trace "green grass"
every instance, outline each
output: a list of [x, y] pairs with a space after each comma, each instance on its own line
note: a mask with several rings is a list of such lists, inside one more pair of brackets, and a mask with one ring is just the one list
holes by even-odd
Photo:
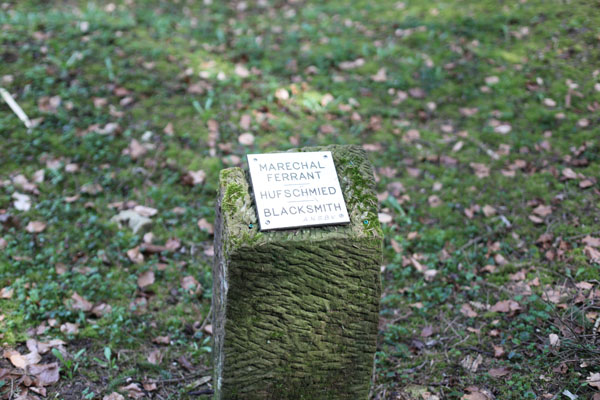
[[[48, 388], [54, 398], [78, 398], [86, 388], [98, 398], [123, 385], [128, 376], [141, 383], [145, 376], [164, 382], [158, 392], [164, 398], [185, 398], [185, 385], [197, 378], [176, 362], [181, 355], [201, 370], [209, 367], [208, 334], [199, 329], [211, 306], [211, 235], [195, 225], [201, 217], [213, 222], [219, 171], [250, 153], [334, 143], [380, 145], [368, 154], [377, 171], [382, 211], [394, 217], [387, 226], [380, 337], [372, 398], [417, 398], [425, 390], [442, 398], [460, 399], [471, 385], [488, 390], [500, 399], [559, 398], [564, 389], [587, 399], [595, 392], [584, 380], [599, 367], [592, 334], [598, 297], [575, 300], [577, 282], [598, 283], [600, 265], [590, 259], [581, 240], [585, 235], [600, 236], [600, 194], [597, 182], [582, 190], [579, 179], [564, 179], [565, 167], [594, 180], [600, 176], [599, 109], [600, 22], [595, 1], [538, 1], [324, 1], [173, 2], [153, 0], [128, 5], [116, 0], [114, 11], [101, 2], [8, 1], [0, 11], [0, 82], [38, 125], [29, 132], [3, 101], [0, 105], [0, 237], [8, 243], [0, 253], [0, 288], [14, 289], [12, 299], [0, 299], [0, 344], [21, 349], [30, 329], [47, 326], [40, 338], [67, 338], [69, 354], [88, 347], [74, 376]], [[182, 246], [176, 251], [146, 256], [143, 264], [132, 263], [126, 252], [142, 243], [143, 233], [134, 234], [110, 221], [119, 212], [113, 203], [130, 201], [157, 209], [151, 228], [156, 245], [176, 237]], [[96, 304], [108, 303], [113, 310], [99, 318], [71, 308], [69, 302], [74, 292]], [[29, 193], [12, 181], [20, 173], [30, 180], [41, 169], [45, 180], [36, 184], [40, 194]], [[491, 312], [486, 308], [508, 298], [517, 301], [522, 309], [512, 313]], [[105, 346], [118, 356], [117, 368], [105, 369], [93, 359], [102, 359]], [[28, 193], [33, 205], [28, 212], [15, 209], [12, 193]], [[537, 225], [528, 218], [538, 204], [552, 205], [552, 212]], [[205, 170], [205, 183], [193, 187], [183, 183], [186, 172]], [[157, 281], [143, 291], [137, 287], [137, 276], [152, 268]], [[160, 346], [166, 353], [158, 369], [147, 363], [147, 352]], [[560, 304], [544, 301], [544, 290], [571, 290]], [[193, 295], [182, 289], [181, 279], [193, 275], [203, 288]], [[42, 97], [60, 96], [61, 103], [54, 112], [38, 108]], [[124, 153], [134, 138], [148, 149], [138, 159]], [[475, 372], [467, 372], [460, 361], [481, 354], [484, 360]], [[65, 336], [59, 329], [64, 322], [79, 323], [79, 334]], [[476, 206], [494, 206], [495, 215], [465, 215]], [[438, 273], [429, 280], [416, 270], [410, 258]], [[25, 228], [31, 220], [48, 224], [42, 233], [28, 233]], [[256, 135], [252, 146], [240, 145], [236, 138], [246, 131]], [[477, 178], [472, 162], [489, 166], [489, 176]], [[494, 379], [488, 370], [508, 366], [510, 375]], [[286, 88], [292, 96], [285, 102], [274, 97], [277, 88]], [[548, 346], [551, 332], [561, 336], [560, 349]], [[88, 184], [98, 184], [102, 190], [92, 195], [81, 190]], [[478, 316], [469, 318], [459, 310], [469, 303]], [[170, 346], [154, 344], [152, 338], [169, 335]], [[112, 133], [97, 133], [109, 123], [119, 124]], [[435, 326], [432, 336], [420, 337], [423, 327]], [[235, 73], [237, 64], [251, 72], [246, 78]], [[344, 69], [348, 61], [363, 60], [355, 69]], [[248, 128], [239, 126], [243, 115], [252, 117]], [[422, 99], [409, 94], [415, 87], [425, 91]], [[431, 195], [438, 195], [442, 205], [430, 206]], [[510, 124], [510, 131], [501, 135], [496, 126]], [[385, 68], [385, 81], [370, 78]], [[537, 242], [544, 232], [552, 235], [550, 242]], [[493, 346], [501, 346], [505, 354], [495, 358]], [[334, 100], [324, 106], [320, 99], [330, 93]], [[66, 172], [68, 163], [78, 164], [78, 172]], [[402, 193], [393, 193], [396, 182], [404, 184]], [[80, 198], [68, 204], [64, 198], [78, 194]], [[556, 106], [544, 105], [546, 97], [555, 100]], [[525, 281], [512, 274], [524, 271]], [[587, 319], [575, 317], [583, 309]], [[485, 84], [494, 75], [498, 83]], [[164, 131], [172, 123], [172, 136]], [[2, 358], [0, 369], [10, 365]]]

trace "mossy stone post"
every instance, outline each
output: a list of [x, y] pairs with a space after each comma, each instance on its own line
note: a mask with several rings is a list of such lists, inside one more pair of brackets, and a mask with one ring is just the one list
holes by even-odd
[[380, 268], [382, 253], [382, 232], [378, 220], [372, 168], [361, 148], [353, 146], [327, 146], [293, 151], [331, 151], [350, 217], [350, 224], [260, 232], [258, 228], [257, 217], [247, 173], [238, 167], [221, 171], [218, 197], [215, 246], [216, 254], [213, 271], [214, 399], [311, 399], [367, 399], [373, 369], [377, 334], [380, 291]]

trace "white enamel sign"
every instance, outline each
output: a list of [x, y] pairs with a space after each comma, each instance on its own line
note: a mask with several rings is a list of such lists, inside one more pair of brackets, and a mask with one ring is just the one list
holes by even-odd
[[298, 227], [349, 223], [350, 221], [333, 160], [331, 151], [310, 152], [254, 154], [247, 155], [248, 163], [261, 231]]

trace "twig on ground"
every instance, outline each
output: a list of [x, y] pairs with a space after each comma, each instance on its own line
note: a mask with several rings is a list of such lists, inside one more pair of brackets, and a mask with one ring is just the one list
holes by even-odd
[[486, 234], [481, 235], [474, 238], [470, 240], [465, 244], [458, 249], [459, 253], [465, 250], [469, 247], [475, 244], [496, 234], [498, 234], [506, 230], [508, 227], [504, 226], [499, 228], [486, 233]]
[[499, 155], [493, 151], [482, 142], [476, 139], [471, 137], [467, 137], [467, 139], [476, 145], [482, 150], [490, 157], [495, 160], [499, 160]]
[[198, 372], [191, 375], [186, 376], [179, 378], [173, 378], [160, 380], [155, 382], [155, 383], [160, 384], [164, 384], [177, 383], [191, 379], [192, 379], [205, 375], [205, 373], [209, 371], [208, 369], [204, 369], [200, 371], [202, 372]]
[[214, 391], [210, 389], [206, 389], [206, 390], [190, 392], [189, 391], [188, 395], [193, 395], [197, 396], [206, 395], [210, 395], [214, 394]]
[[505, 288], [491, 283], [486, 280], [482, 280], [481, 283], [483, 283], [484, 286], [487, 286], [494, 289], [505, 292], [506, 293], [511, 296], [518, 294]]
[[377, 358], [373, 357], [373, 365], [372, 370], [371, 383], [369, 391], [369, 398], [372, 398], [375, 385], [376, 377], [377, 377], [376, 374], [377, 371], [376, 366], [376, 359]]
[[6, 102], [11, 109], [24, 124], [26, 128], [31, 129], [33, 125], [28, 117], [21, 107], [18, 105], [10, 93], [3, 88], [0, 87], [0, 95]]
[[469, 350], [485, 355], [489, 357], [494, 357], [494, 354], [491, 352], [476, 348], [476, 347], [471, 346], [461, 347], [463, 346], [457, 347], [455, 345], [455, 347], [460, 349]]
[[573, 240], [585, 237], [589, 235], [595, 235], [600, 234], [600, 231], [595, 231], [593, 232], [592, 232], [584, 234], [580, 234], [564, 238], [566, 239], [564, 240]]
[[210, 318], [212, 314], [212, 304], [211, 307], [208, 313], [204, 319], [199, 329], [201, 331], [203, 330], [210, 320]]

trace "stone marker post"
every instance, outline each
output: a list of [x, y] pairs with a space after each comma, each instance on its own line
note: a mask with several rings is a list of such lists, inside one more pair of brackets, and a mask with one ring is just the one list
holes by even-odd
[[367, 399], [376, 348], [380, 291], [380, 268], [382, 253], [382, 233], [377, 214], [377, 201], [373, 190], [374, 180], [372, 169], [363, 150], [354, 146], [331, 146], [315, 148], [306, 148], [294, 151], [331, 151], [350, 218], [350, 224], [299, 228], [275, 231], [259, 231], [257, 214], [248, 175], [240, 167], [221, 170], [218, 197], [215, 246], [216, 254], [213, 270], [213, 350], [215, 399], [271, 399], [275, 400], [296, 399], [318, 400], [323, 399]]

